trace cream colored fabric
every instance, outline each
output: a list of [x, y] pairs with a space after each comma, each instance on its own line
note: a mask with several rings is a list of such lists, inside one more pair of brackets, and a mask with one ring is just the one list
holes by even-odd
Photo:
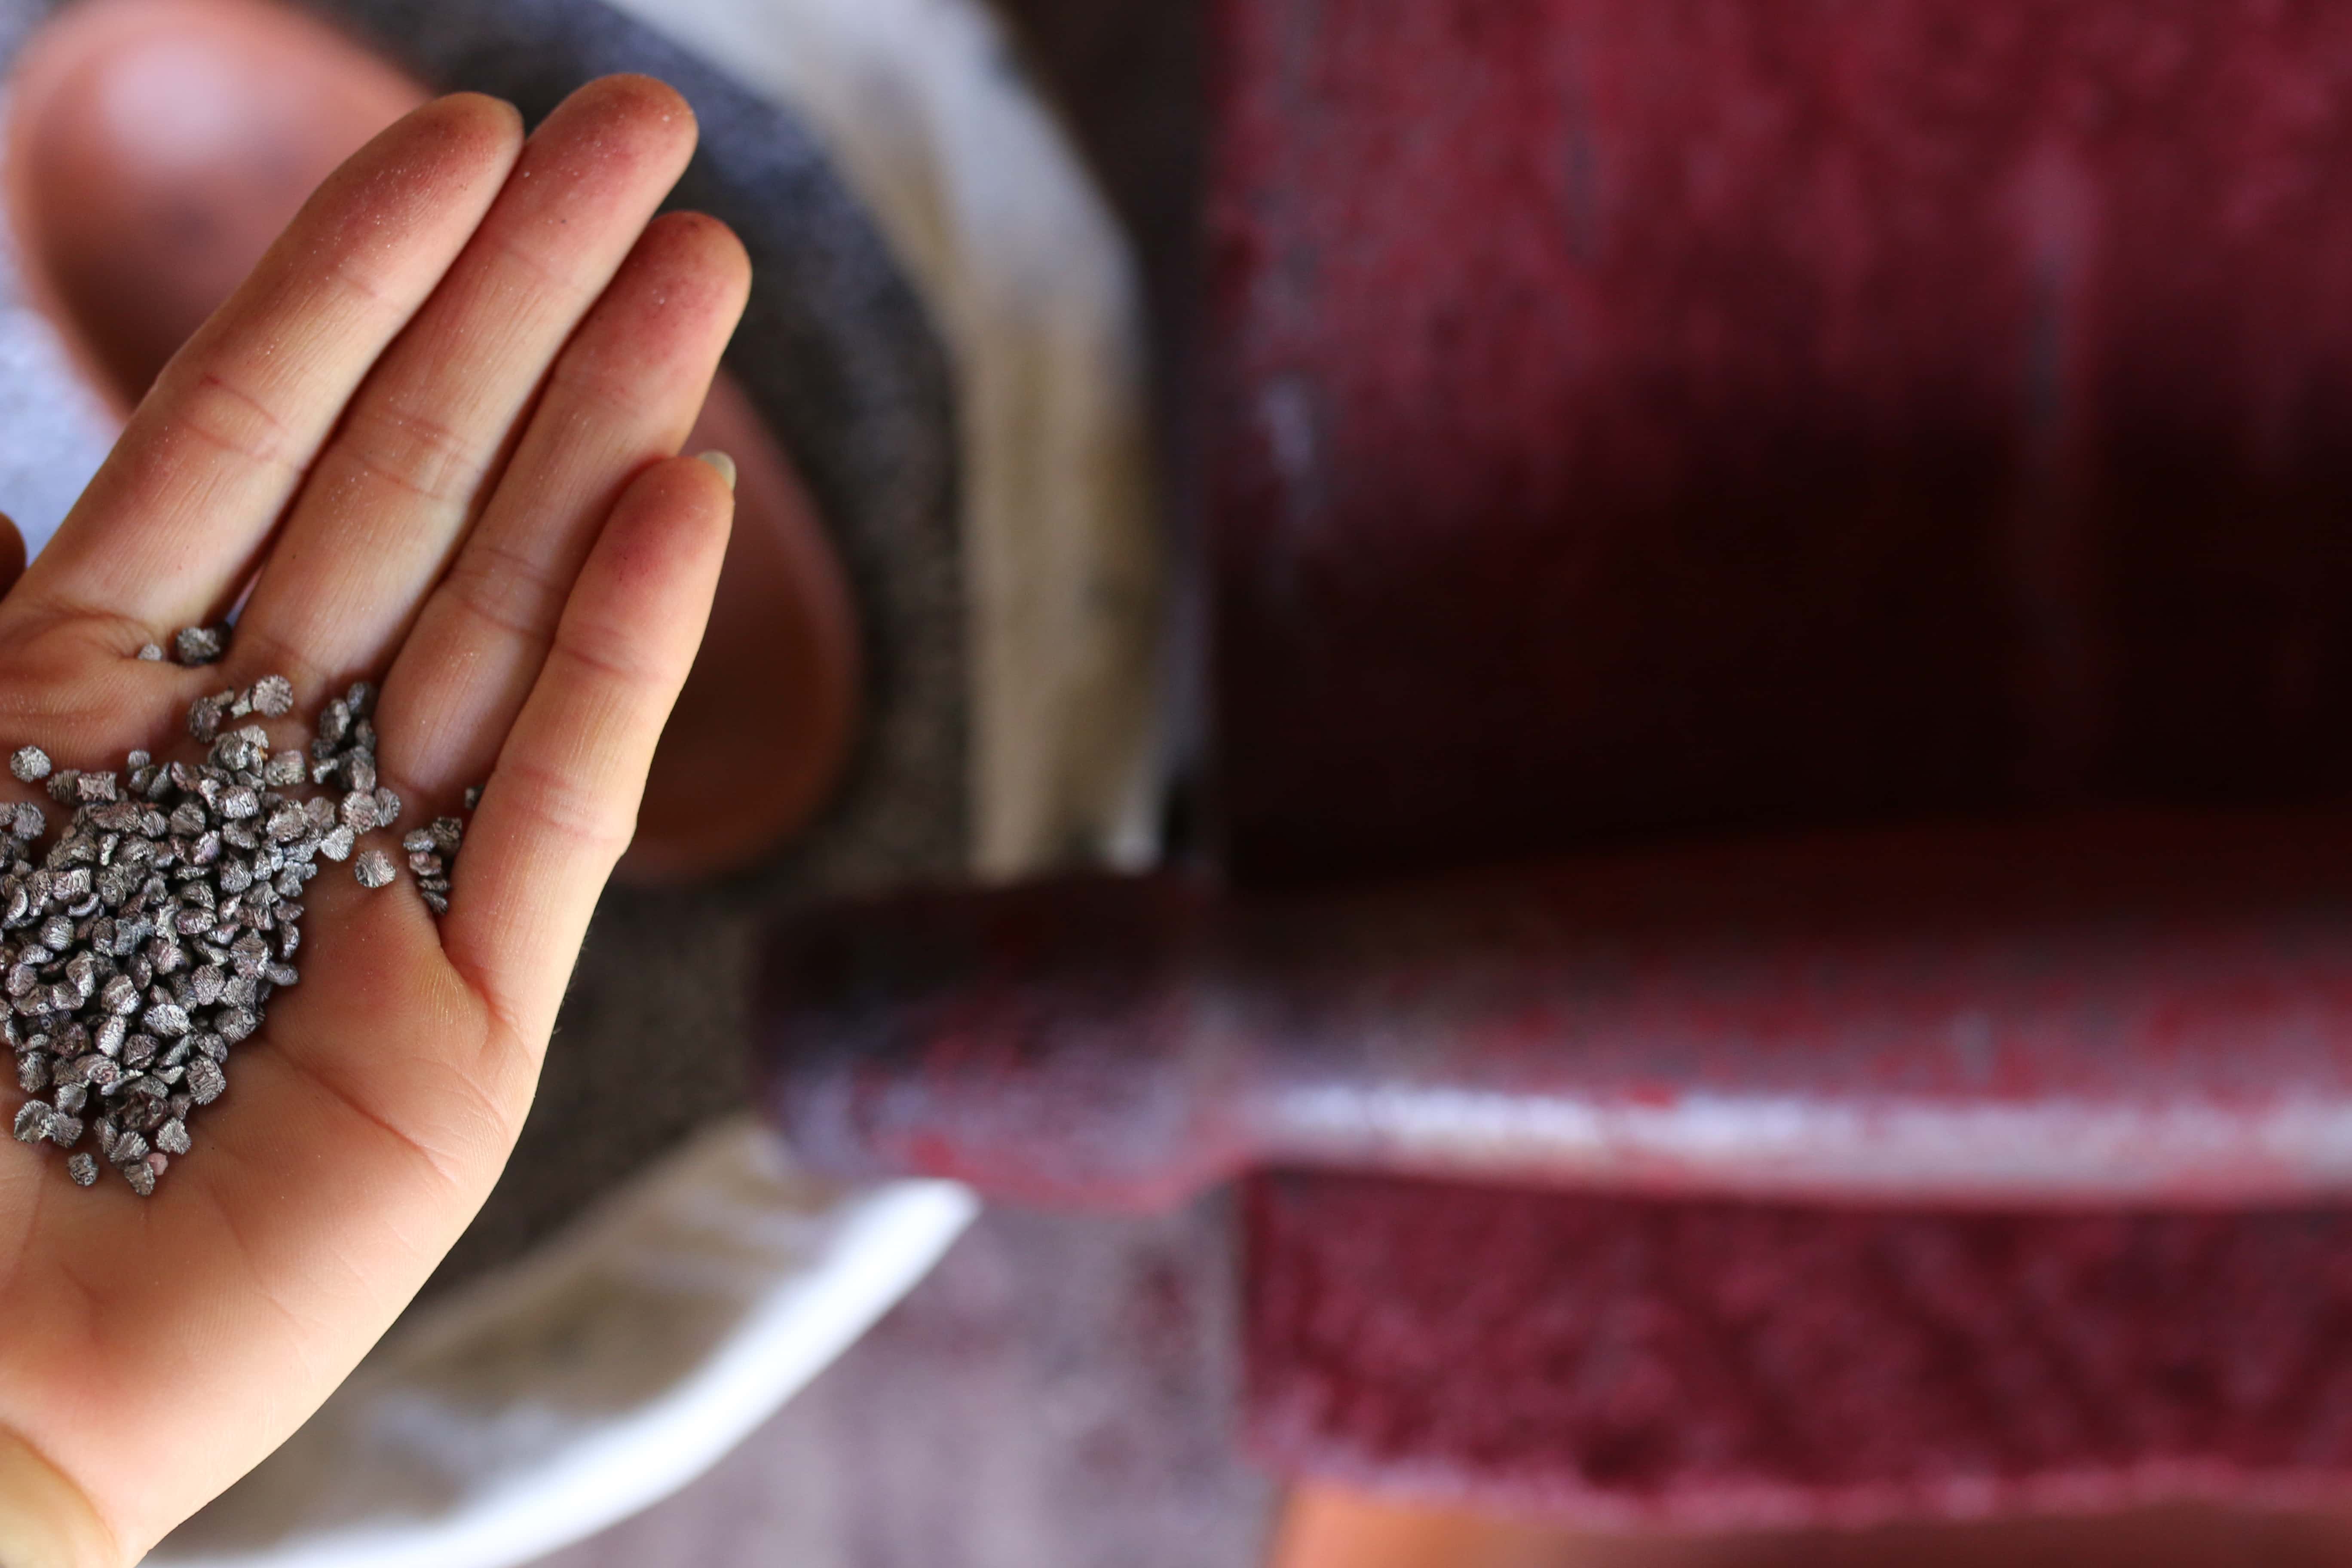
[[700, 1474], [839, 1353], [922, 1276], [977, 1212], [970, 1193], [950, 1183], [899, 1183], [847, 1191], [798, 1174], [774, 1135], [747, 1121], [713, 1128], [535, 1256], [409, 1318], [287, 1446], [151, 1555], [151, 1563], [283, 1568], [490, 1568], [526, 1561], [635, 1511]]
[[946, 337], [957, 367], [963, 476], [975, 871], [1003, 879], [1060, 865], [1142, 866], [1152, 857], [1160, 778], [1159, 692], [1165, 562], [1152, 500], [1134, 267], [1113, 221], [1052, 119], [1021, 81], [996, 19], [971, 0], [611, 0], [803, 115], [877, 220]]

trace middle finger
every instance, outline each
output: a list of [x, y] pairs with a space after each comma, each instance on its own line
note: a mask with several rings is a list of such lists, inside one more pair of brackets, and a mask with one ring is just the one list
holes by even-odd
[[589, 84], [561, 104], [531, 137], [504, 190], [429, 302], [372, 373], [315, 468], [238, 621], [237, 664], [288, 673], [310, 698], [353, 675], [374, 672], [387, 658], [478, 509], [551, 362], [608, 282], [691, 155], [696, 135], [692, 112], [670, 88], [646, 78], [615, 77]]

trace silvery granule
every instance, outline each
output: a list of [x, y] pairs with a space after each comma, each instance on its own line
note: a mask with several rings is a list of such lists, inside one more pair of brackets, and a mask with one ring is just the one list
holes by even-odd
[[[265, 675], [247, 689], [200, 695], [187, 712], [188, 734], [207, 747], [203, 762], [161, 763], [143, 750], [129, 753], [120, 770], [58, 769], [37, 745], [15, 752], [10, 771], [73, 811], [50, 846], [36, 849], [48, 819], [37, 805], [0, 806], [0, 1037], [15, 1054], [23, 1102], [11, 1123], [16, 1139], [73, 1150], [66, 1165], [73, 1182], [88, 1187], [110, 1165], [135, 1193], [149, 1196], [192, 1144], [188, 1118], [226, 1093], [233, 1050], [260, 1027], [274, 993], [298, 983], [304, 888], [325, 862], [352, 858], [362, 885], [381, 888], [397, 877], [389, 855], [359, 846], [362, 834], [395, 826], [400, 802], [375, 779], [374, 687], [362, 680], [330, 701], [310, 748], [272, 749], [268, 731], [237, 719], [282, 717], [292, 709], [294, 687], [284, 676]], [[420, 898], [436, 917], [447, 909], [446, 862], [463, 838], [461, 819], [446, 816], [415, 832]], [[211, 664], [226, 654], [226, 628], [190, 627], [172, 639], [181, 664]], [[347, 782], [341, 791], [296, 794], [334, 774]]]
[[179, 663], [188, 666], [208, 665], [217, 661], [226, 651], [227, 627], [191, 627], [181, 629], [174, 637], [173, 647]]
[[290, 711], [293, 705], [294, 693], [291, 682], [282, 675], [266, 675], [255, 683], [248, 694], [251, 709], [268, 717], [280, 717]]

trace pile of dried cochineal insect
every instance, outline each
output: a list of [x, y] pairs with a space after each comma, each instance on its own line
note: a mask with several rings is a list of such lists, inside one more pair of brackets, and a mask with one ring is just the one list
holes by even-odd
[[[187, 714], [189, 734], [209, 748], [202, 763], [165, 762], [131, 751], [120, 773], [57, 769], [37, 745], [17, 749], [8, 764], [18, 781], [39, 783], [73, 815], [44, 853], [36, 848], [47, 826], [39, 805], [0, 804], [0, 963], [7, 1006], [0, 1021], [27, 1100], [14, 1120], [18, 1141], [57, 1144], [73, 1180], [87, 1187], [110, 1163], [140, 1195], [152, 1195], [173, 1157], [188, 1152], [190, 1114], [224, 1093], [230, 1055], [259, 1027], [274, 990], [296, 984], [305, 884], [328, 862], [352, 858], [357, 881], [377, 889], [396, 877], [390, 856], [360, 844], [366, 833], [396, 826], [403, 804], [376, 776], [372, 687], [362, 681], [325, 705], [310, 748], [271, 752], [267, 732], [247, 716], [283, 717], [294, 704], [291, 682], [272, 674], [245, 689], [198, 698]], [[436, 914], [446, 912], [449, 869], [463, 834], [459, 819], [445, 816], [403, 841], [425, 899]], [[183, 631], [174, 643], [182, 663], [212, 663], [225, 648], [217, 628]]]

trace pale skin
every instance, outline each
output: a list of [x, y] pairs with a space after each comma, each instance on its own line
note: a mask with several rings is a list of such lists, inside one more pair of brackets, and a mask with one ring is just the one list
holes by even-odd
[[[470, 94], [436, 100], [386, 131], [323, 185], [245, 286], [173, 360], [49, 549], [27, 570], [12, 538], [0, 606], [0, 750], [35, 740], [66, 766], [115, 767], [132, 747], [168, 752], [193, 697], [277, 671], [295, 681], [298, 706], [275, 740], [356, 677], [380, 678], [381, 766], [415, 826], [484, 783], [445, 921], [436, 924], [407, 881], [371, 893], [332, 865], [310, 888], [299, 984], [279, 995], [152, 1201], [113, 1180], [76, 1189], [57, 1150], [0, 1142], [0, 1563], [8, 1568], [107, 1568], [130, 1562], [292, 1433], [393, 1321], [484, 1200], [514, 1143], [593, 905], [627, 843], [656, 742], [698, 647], [729, 536], [732, 496], [721, 465], [677, 457], [745, 300], [749, 264], [725, 226], [692, 214], [653, 217], [696, 140], [687, 105], [660, 83], [618, 77], [583, 88], [528, 140], [509, 106]], [[230, 660], [207, 670], [137, 660], [140, 646], [222, 616], [250, 582]]]

